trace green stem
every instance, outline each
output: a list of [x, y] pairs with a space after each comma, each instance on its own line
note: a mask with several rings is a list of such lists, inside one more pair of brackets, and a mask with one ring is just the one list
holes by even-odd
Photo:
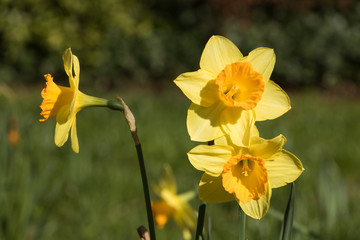
[[145, 165], [142, 150], [141, 145], [138, 141], [135, 146], [136, 146], [137, 155], [138, 157], [141, 175], [145, 200], [147, 215], [149, 227], [150, 237], [151, 240], [156, 240], [154, 224], [153, 216], [152, 212], [150, 196], [149, 192], [149, 188], [147, 179]]
[[246, 219], [246, 215], [243, 210], [242, 210], [240, 206], [239, 209], [239, 240], [245, 240], [245, 235]]
[[124, 107], [122, 103], [117, 100], [111, 99], [113, 100], [108, 100], [107, 103], [107, 107], [113, 110], [115, 110], [124, 111]]
[[206, 208], [206, 204], [204, 203], [202, 203], [199, 207], [198, 217], [197, 224], [195, 239], [195, 240], [199, 240], [199, 238], [201, 235], [203, 240], [203, 229], [205, 217]]

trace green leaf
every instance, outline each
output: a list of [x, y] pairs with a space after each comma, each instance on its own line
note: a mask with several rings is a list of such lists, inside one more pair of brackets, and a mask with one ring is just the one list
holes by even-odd
[[286, 210], [284, 216], [284, 218], [280, 235], [280, 240], [289, 240], [291, 239], [291, 235], [293, 224], [294, 213], [294, 209], [295, 189], [295, 184], [293, 183], [291, 183], [291, 187], [290, 194]]

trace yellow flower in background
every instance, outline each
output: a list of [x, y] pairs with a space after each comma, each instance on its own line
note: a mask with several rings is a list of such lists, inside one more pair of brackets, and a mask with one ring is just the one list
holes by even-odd
[[199, 199], [208, 203], [218, 203], [236, 200], [247, 215], [253, 218], [260, 219], [267, 213], [270, 203], [272, 188], [278, 188], [294, 181], [298, 178], [304, 169], [299, 159], [291, 153], [282, 149], [286, 141], [285, 137], [281, 135], [272, 139], [268, 140], [261, 138], [256, 130], [256, 134], [252, 135], [249, 147], [239, 147], [231, 143], [231, 140], [224, 137], [217, 140], [213, 146], [204, 145], [200, 145], [192, 149], [188, 154], [189, 159], [191, 163], [195, 168], [204, 172], [199, 185]]
[[70, 48], [64, 51], [63, 58], [65, 71], [69, 78], [70, 87], [65, 87], [55, 84], [51, 75], [49, 74], [44, 75], [46, 82], [46, 87], [42, 90], [41, 95], [43, 99], [41, 106], [41, 115], [43, 119], [38, 120], [42, 123], [56, 115], [55, 144], [60, 147], [67, 141], [70, 130], [71, 128], [71, 138], [72, 148], [75, 153], [79, 153], [79, 147], [76, 128], [76, 115], [82, 108], [93, 106], [107, 106], [107, 100], [86, 95], [79, 90], [79, 81], [80, 67], [78, 59], [75, 55], [73, 55]]
[[195, 230], [197, 218], [196, 219], [195, 211], [188, 203], [196, 194], [192, 191], [187, 192], [178, 195], [176, 183], [171, 169], [169, 165], [164, 165], [161, 180], [160, 178], [159, 184], [153, 186], [153, 189], [160, 199], [159, 201], [153, 201], [151, 205], [156, 225], [162, 229], [169, 219], [169, 218], [173, 217], [175, 221], [182, 230], [184, 239], [191, 239], [191, 231]]
[[258, 48], [250, 52], [249, 55], [244, 57], [236, 46], [229, 40], [221, 36], [212, 36], [206, 45], [200, 60], [200, 67], [199, 71], [183, 73], [174, 80], [175, 83], [192, 102], [191, 106], [189, 107], [187, 119], [187, 129], [192, 140], [197, 141], [210, 141], [225, 135], [230, 135], [232, 142], [239, 146], [248, 146], [250, 139], [250, 129], [254, 125], [255, 121], [259, 121], [276, 118], [287, 112], [291, 108], [289, 98], [285, 92], [276, 84], [270, 80], [270, 76], [273, 70], [275, 62], [275, 55], [273, 50], [268, 48]]

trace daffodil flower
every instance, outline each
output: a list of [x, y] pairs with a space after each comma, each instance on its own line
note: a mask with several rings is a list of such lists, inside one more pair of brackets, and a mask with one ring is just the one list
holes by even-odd
[[298, 178], [304, 169], [299, 159], [291, 153], [282, 148], [286, 141], [285, 137], [281, 135], [272, 139], [268, 140], [261, 138], [257, 135], [252, 135], [249, 147], [239, 147], [231, 143], [231, 140], [224, 137], [215, 142], [217, 144], [212, 146], [204, 145], [200, 145], [192, 149], [188, 154], [189, 159], [191, 163], [195, 168], [204, 172], [200, 182], [198, 191], [200, 200], [209, 203], [218, 203], [236, 200], [245, 213], [252, 218], [259, 219], [263, 217], [267, 212], [269, 208], [272, 188], [278, 188], [294, 181]]
[[177, 188], [175, 180], [173, 174], [169, 165], [164, 165], [162, 176], [160, 180], [158, 185], [153, 186], [154, 191], [158, 196], [161, 200], [152, 202], [152, 212], [153, 210], [156, 225], [160, 228], [163, 228], [165, 224], [166, 224], [170, 217], [173, 217], [178, 225], [182, 230], [184, 239], [191, 239], [191, 230], [194, 230], [196, 226], [196, 217], [194, 209], [187, 202], [192, 199], [196, 194], [192, 191], [187, 192], [177, 195]]
[[42, 90], [41, 94], [43, 101], [40, 107], [42, 110], [40, 114], [44, 117], [38, 121], [42, 123], [56, 115], [55, 144], [60, 147], [67, 141], [70, 130], [71, 130], [71, 142], [72, 148], [75, 153], [79, 153], [79, 147], [76, 128], [76, 115], [82, 108], [93, 106], [107, 106], [107, 100], [87, 95], [83, 93], [79, 90], [79, 81], [80, 67], [78, 58], [72, 54], [70, 47], [63, 53], [63, 59], [65, 71], [69, 78], [70, 87], [65, 87], [57, 85], [53, 80], [53, 77], [49, 74], [44, 75], [46, 82], [46, 87]]
[[275, 55], [273, 50], [268, 48], [258, 48], [250, 52], [249, 55], [244, 57], [238, 48], [229, 40], [221, 36], [212, 36], [206, 45], [200, 60], [200, 67], [199, 71], [183, 73], [174, 80], [175, 83], [192, 102], [189, 108], [187, 118], [187, 129], [192, 140], [204, 142], [213, 140], [225, 135], [230, 135], [232, 142], [239, 146], [248, 146], [250, 139], [250, 130], [256, 121], [260, 121], [277, 118], [286, 112], [291, 108], [289, 98], [285, 92], [276, 84], [270, 80], [270, 76], [273, 70], [275, 62]]

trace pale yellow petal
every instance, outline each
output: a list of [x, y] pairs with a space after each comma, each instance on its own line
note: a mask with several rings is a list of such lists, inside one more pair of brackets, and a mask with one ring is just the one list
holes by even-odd
[[267, 82], [270, 78], [272, 72], [274, 68], [276, 58], [273, 49], [263, 47], [252, 50], [249, 54], [244, 60], [251, 63], [252, 66], [255, 71], [263, 75], [263, 80], [264, 80], [266, 84]]
[[76, 116], [74, 116], [74, 117], [71, 129], [71, 141], [72, 149], [75, 153], [79, 153], [79, 146], [77, 134], [76, 120]]
[[224, 37], [220, 36], [212, 36], [207, 43], [202, 54], [200, 61], [200, 68], [211, 72], [217, 76], [225, 67], [225, 66], [238, 61], [243, 57], [239, 49], [228, 39]]
[[213, 140], [223, 135], [224, 135], [220, 127], [219, 120], [220, 122], [220, 115], [224, 108], [221, 104], [215, 104], [209, 107], [203, 107], [192, 103], [188, 110], [187, 119], [187, 127], [191, 140], [196, 141], [205, 142]]
[[73, 76], [74, 76], [73, 79], [73, 83], [76, 89], [77, 88], [78, 90], [79, 86], [79, 82], [80, 68], [80, 66], [79, 61], [77, 57], [78, 56], [72, 55], [72, 60], [74, 73]]
[[218, 138], [214, 140], [215, 145], [229, 145], [234, 146], [234, 144], [233, 144], [229, 135], [225, 135], [223, 136]]
[[247, 215], [255, 219], [259, 219], [265, 216], [268, 210], [270, 205], [270, 201], [272, 192], [270, 183], [268, 181], [266, 193], [257, 200], [252, 200], [246, 203], [242, 203], [241, 201], [237, 201], [242, 209], [246, 214]]
[[300, 160], [296, 156], [289, 152], [283, 150], [275, 155], [273, 160], [268, 160], [264, 163], [267, 170], [269, 179], [273, 188], [277, 188], [283, 186], [296, 180], [300, 176], [304, 169]]
[[199, 145], [194, 148], [188, 153], [188, 157], [192, 165], [197, 169], [201, 171], [205, 171], [208, 174], [212, 176], [218, 176], [222, 173], [224, 164], [232, 157], [233, 153], [233, 149], [231, 146], [219, 145], [211, 145], [213, 146], [205, 145]]
[[159, 182], [159, 186], [161, 189], [165, 189], [169, 191], [174, 194], [178, 193], [177, 192], [177, 187], [175, 179], [173, 173], [169, 164], [164, 164], [161, 174], [160, 180]]
[[204, 202], [211, 203], [219, 203], [232, 201], [236, 200], [233, 194], [229, 194], [224, 188], [222, 184], [222, 178], [221, 176], [217, 177], [214, 177], [204, 173], [202, 177], [200, 182], [198, 191], [199, 193], [199, 199]]
[[254, 110], [256, 115], [256, 121], [261, 121], [270, 119], [274, 119], [282, 115], [291, 109], [290, 99], [284, 90], [271, 80], [265, 85], [265, 89], [261, 99], [258, 103]]
[[249, 147], [249, 153], [253, 156], [261, 157], [266, 160], [270, 158], [275, 154], [281, 151], [283, 146], [286, 142], [286, 138], [282, 135], [280, 135], [272, 139], [265, 139], [255, 136], [254, 135], [251, 139], [251, 143]]
[[[70, 48], [69, 48], [65, 50], [62, 57], [63, 59], [64, 67], [65, 71], [69, 78], [71, 78], [73, 77], [72, 72], [72, 53]], [[72, 84], [71, 81], [70, 84]]]
[[251, 130], [255, 123], [255, 119], [254, 119], [252, 111], [245, 111], [238, 108], [228, 108], [224, 110], [221, 116], [221, 126], [223, 131], [230, 136], [232, 142], [237, 146], [246, 147], [250, 145]]
[[182, 229], [184, 239], [191, 239], [191, 230], [194, 231], [196, 227], [197, 218], [194, 210], [190, 205], [185, 202], [178, 201], [178, 207], [174, 214], [174, 218], [179, 227]]
[[70, 129], [72, 125], [73, 121], [74, 118], [68, 116], [69, 110], [69, 106], [64, 106], [64, 107], [60, 109], [56, 117], [55, 139], [55, 144], [60, 147], [67, 141]]
[[215, 103], [218, 99], [219, 94], [218, 92], [218, 88], [215, 84], [216, 75], [208, 71], [200, 69], [200, 70], [193, 72], [189, 72], [182, 74], [175, 79], [174, 82], [191, 101], [196, 104], [201, 106], [208, 107]]

